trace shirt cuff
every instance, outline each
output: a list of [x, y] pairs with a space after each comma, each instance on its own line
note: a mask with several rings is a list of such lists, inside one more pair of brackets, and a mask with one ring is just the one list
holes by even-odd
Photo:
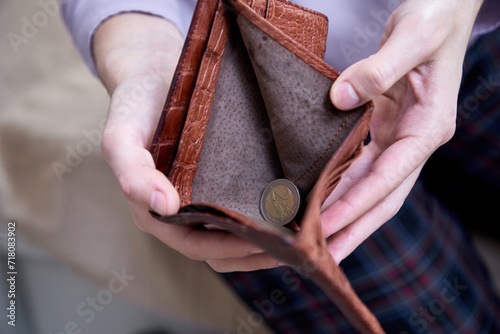
[[191, 15], [186, 16], [186, 13], [193, 13], [196, 0], [171, 1], [173, 0], [109, 0], [105, 1], [101, 0], [88, 0], [84, 1], [72, 0], [60, 0], [62, 18], [72, 37], [73, 41], [84, 61], [93, 74], [97, 76], [97, 71], [92, 53], [92, 38], [97, 28], [107, 19], [117, 14], [127, 12], [140, 12], [162, 17], [172, 22], [185, 37], [191, 20]]

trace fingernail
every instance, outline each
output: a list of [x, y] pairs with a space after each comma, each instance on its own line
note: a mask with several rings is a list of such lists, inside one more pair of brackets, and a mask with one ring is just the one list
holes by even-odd
[[360, 99], [353, 87], [349, 82], [344, 82], [337, 86], [334, 93], [334, 102], [336, 106], [345, 109], [352, 109], [358, 106]]
[[156, 213], [161, 216], [164, 216], [166, 213], [166, 201], [165, 197], [162, 192], [158, 191], [154, 191], [150, 198], [149, 205], [150, 209]]

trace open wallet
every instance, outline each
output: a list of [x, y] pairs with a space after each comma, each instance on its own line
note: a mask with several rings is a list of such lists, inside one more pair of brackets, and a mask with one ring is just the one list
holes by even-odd
[[177, 215], [161, 217], [152, 213], [155, 218], [166, 223], [200, 227], [209, 226], [227, 230], [257, 245], [281, 262], [288, 264], [309, 277], [327, 294], [354, 326], [362, 333], [384, 333], [379, 322], [359, 298], [341, 269], [330, 255], [322, 231], [320, 219], [321, 206], [340, 180], [342, 174], [360, 153], [368, 133], [373, 104], [369, 103], [354, 110], [342, 111], [335, 108], [329, 98], [329, 90], [340, 73], [323, 61], [329, 22], [324, 15], [283, 0], [199, 0], [161, 118], [151, 148], [156, 167], [168, 177], [180, 195], [181, 208]]

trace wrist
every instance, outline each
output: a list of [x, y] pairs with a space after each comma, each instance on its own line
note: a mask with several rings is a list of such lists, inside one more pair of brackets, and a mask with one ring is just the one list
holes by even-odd
[[153, 73], [167, 83], [171, 81], [183, 44], [182, 38], [175, 25], [164, 19], [151, 15], [139, 13], [124, 13], [112, 17], [107, 20], [97, 29], [92, 42], [93, 54], [98, 74], [108, 93], [112, 94], [117, 85], [129, 78]]

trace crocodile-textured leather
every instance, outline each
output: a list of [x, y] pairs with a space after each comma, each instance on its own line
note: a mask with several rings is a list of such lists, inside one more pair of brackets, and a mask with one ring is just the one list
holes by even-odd
[[290, 36], [294, 41], [303, 46], [311, 52], [323, 59], [326, 49], [326, 40], [328, 29], [328, 18], [322, 14], [307, 9], [286, 1], [275, 0], [277, 1], [268, 1], [267, 11], [264, 18], [280, 30]]
[[[326, 43], [327, 21], [325, 16], [283, 0], [238, 0], [224, 1], [203, 0], [198, 3], [191, 28], [152, 148], [157, 168], [165, 172], [180, 194], [182, 207], [178, 215], [156, 218], [166, 223], [190, 225], [212, 224], [232, 232], [258, 245], [271, 255], [303, 271], [315, 281], [362, 333], [384, 333], [377, 320], [356, 295], [342, 271], [328, 252], [321, 230], [320, 209], [323, 202], [338, 183], [343, 172], [361, 152], [369, 127], [369, 121], [373, 107], [371, 103], [350, 111], [339, 111], [332, 106], [328, 96], [329, 89], [339, 73], [322, 60]], [[266, 184], [279, 176], [294, 180], [308, 198], [297, 221], [301, 228], [297, 231], [265, 222], [259, 212], [258, 199]], [[214, 19], [209, 24], [201, 14], [203, 10]], [[166, 124], [171, 119], [177, 119], [176, 123]], [[201, 45], [205, 50], [200, 54]]]
[[196, 172], [197, 166], [203, 143], [205, 131], [209, 116], [222, 57], [229, 34], [229, 23], [227, 17], [226, 3], [220, 1], [213, 23], [210, 36], [200, 67], [194, 90], [191, 97], [190, 106], [179, 143], [178, 152], [168, 175], [169, 179], [179, 192], [182, 204], [188, 204], [191, 200], [191, 184]]
[[204, 53], [218, 2], [218, 0], [198, 1], [188, 34], [173, 80], [161, 118], [150, 150], [156, 163], [157, 169], [167, 174], [177, 151], [178, 143], [185, 120], [194, 86], [198, 73], [200, 61]]

